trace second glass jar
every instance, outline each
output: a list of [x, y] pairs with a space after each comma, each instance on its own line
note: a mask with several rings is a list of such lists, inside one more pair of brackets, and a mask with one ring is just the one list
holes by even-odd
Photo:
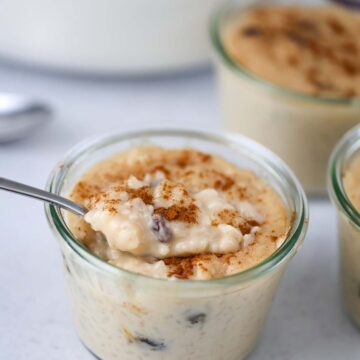
[[[220, 100], [226, 129], [238, 132], [261, 143], [275, 152], [292, 168], [309, 194], [323, 195], [326, 191], [326, 168], [331, 151], [341, 136], [358, 123], [360, 118], [360, 99], [352, 98], [328, 98], [309, 95], [287, 89], [268, 82], [252, 74], [232, 59], [226, 51], [223, 40], [224, 31], [234, 18], [240, 16], [254, 6], [278, 4], [282, 1], [256, 2], [245, 0], [228, 0], [218, 11], [212, 19], [210, 31], [218, 77]], [[289, 3], [301, 5], [301, 1], [292, 1]]]

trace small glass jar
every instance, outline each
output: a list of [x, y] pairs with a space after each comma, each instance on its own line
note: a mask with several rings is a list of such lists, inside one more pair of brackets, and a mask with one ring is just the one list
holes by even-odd
[[201, 281], [158, 279], [132, 273], [114, 266], [98, 258], [74, 237], [65, 223], [62, 211], [51, 205], [46, 205], [46, 213], [50, 226], [59, 242], [64, 261], [66, 282], [69, 293], [76, 330], [85, 346], [94, 354], [104, 360], [164, 359], [169, 360], [187, 359], [210, 360], [241, 360], [252, 350], [258, 339], [280, 280], [289, 261], [303, 242], [307, 227], [308, 214], [306, 197], [296, 178], [282, 161], [262, 146], [246, 138], [232, 135], [213, 135], [200, 132], [169, 130], [152, 130], [98, 138], [81, 144], [67, 154], [64, 160], [59, 163], [50, 176], [47, 189], [57, 194], [67, 195], [82, 174], [93, 165], [115, 153], [126, 150], [130, 147], [149, 143], [166, 147], [177, 148], [190, 147], [220, 156], [240, 167], [251, 169], [267, 182], [283, 199], [291, 221], [290, 230], [284, 242], [274, 254], [258, 265], [241, 273], [219, 279]]
[[343, 176], [350, 162], [356, 156], [360, 156], [360, 126], [357, 126], [346, 134], [340, 141], [333, 152], [329, 163], [328, 178], [328, 188], [329, 194], [337, 210], [338, 231], [340, 250], [340, 273], [342, 289], [342, 297], [347, 310], [352, 320], [360, 327], [360, 214], [355, 208], [349, 199], [346, 193], [343, 182]]
[[[360, 98], [334, 98], [318, 97], [291, 90], [269, 82], [253, 74], [232, 59], [226, 51], [223, 41], [224, 31], [230, 23], [254, 6], [277, 4], [284, 3], [284, 1], [269, 1], [227, 0], [211, 20], [210, 31], [215, 58], [218, 80], [220, 100], [226, 129], [238, 132], [261, 143], [275, 152], [292, 168], [307, 192], [313, 195], [323, 195], [326, 191], [326, 168], [331, 151], [341, 136], [358, 123], [360, 116]], [[305, 5], [300, 1], [290, 1], [290, 4]], [[312, 5], [324, 3], [316, 0]]]

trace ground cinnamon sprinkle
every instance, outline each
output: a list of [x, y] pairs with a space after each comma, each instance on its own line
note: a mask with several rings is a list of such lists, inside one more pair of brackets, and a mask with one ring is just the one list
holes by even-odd
[[339, 22], [336, 18], [330, 17], [327, 22], [329, 26], [335, 34], [341, 35], [345, 33], [346, 31], [345, 27]]
[[191, 159], [191, 155], [193, 155], [187, 150], [183, 150], [178, 159], [177, 160], [176, 164], [180, 167], [182, 168], [186, 167], [189, 163]]
[[107, 209], [107, 211], [113, 214], [116, 214], [117, 213], [117, 209], [113, 206], [109, 206], [105, 209]]
[[230, 189], [234, 184], [234, 180], [228, 176], [219, 172], [215, 170], [213, 170], [214, 175], [221, 179], [217, 179], [214, 183], [214, 188], [218, 190], [226, 191]]
[[[166, 200], [170, 199], [172, 195], [172, 191], [176, 188], [184, 196], [186, 201], [182, 198], [179, 199], [177, 204], [174, 204], [168, 207], [162, 207], [154, 208], [154, 214], [159, 214], [169, 221], [180, 221], [192, 224], [197, 223], [198, 208], [195, 204], [193, 200], [189, 195], [185, 188], [176, 185], [167, 181], [163, 181], [162, 188], [161, 197]], [[146, 205], [154, 205], [154, 198], [153, 193], [154, 189], [150, 186], [145, 186], [138, 188], [131, 188], [125, 184], [120, 184], [111, 188], [115, 193], [126, 192], [129, 200], [137, 198], [141, 199]], [[102, 191], [90, 197], [89, 208], [93, 208], [98, 202], [103, 201], [105, 205], [104, 209], [114, 214], [117, 212], [116, 207], [120, 202], [120, 199], [111, 197], [108, 192]], [[83, 195], [89, 195], [90, 191], [83, 191]]]
[[171, 257], [164, 260], [165, 264], [169, 267], [168, 275], [169, 277], [173, 276], [179, 279], [187, 279], [191, 277], [194, 273], [194, 267], [196, 266], [201, 267], [204, 272], [208, 271], [202, 262], [203, 261], [210, 261], [213, 255], [207, 254], [202, 255], [198, 255], [189, 257]]
[[243, 235], [249, 234], [251, 231], [252, 227], [259, 226], [260, 224], [255, 220], [249, 219], [251, 220], [246, 220], [246, 221], [242, 223], [238, 226], [240, 230]]
[[[239, 20], [239, 26], [229, 30], [229, 35], [225, 43], [227, 50], [237, 63], [247, 68], [253, 73], [279, 85], [314, 95], [327, 95], [345, 97], [359, 96], [359, 87], [360, 67], [359, 63], [360, 45], [358, 34], [360, 27], [360, 18], [353, 12], [342, 7], [330, 6], [316, 6], [318, 7], [281, 5], [269, 6], [264, 5], [260, 10], [253, 9]], [[308, 69], [313, 66], [317, 71]], [[258, 61], [252, 61], [255, 55]]]
[[215, 220], [213, 221], [214, 225], [217, 225], [221, 223], [230, 225], [235, 227], [237, 226], [236, 221], [236, 220], [239, 216], [239, 214], [237, 211], [229, 209], [224, 209], [217, 214], [218, 220]]
[[236, 256], [233, 252], [228, 254], [204, 254], [187, 257], [173, 257], [167, 258], [163, 260], [165, 265], [169, 266], [168, 277], [175, 277], [179, 279], [187, 279], [191, 278], [194, 274], [194, 269], [197, 268], [201, 269], [204, 272], [209, 272], [208, 268], [206, 267], [206, 263], [210, 263], [215, 259], [213, 258], [218, 258], [228, 265], [230, 265], [232, 261]]
[[[107, 191], [103, 191], [99, 192], [94, 195], [90, 191], [84, 192], [83, 190], [82, 195], [86, 195], [85, 198], [89, 199], [88, 206], [89, 210], [101, 201], [103, 201], [105, 205], [104, 209], [114, 214], [117, 212], [116, 207], [121, 201], [119, 198], [110, 197], [112, 196]], [[115, 193], [126, 192], [129, 198], [129, 199], [140, 198], [144, 203], [148, 205], [153, 203], [152, 189], [148, 186], [146, 186], [136, 189], [131, 188], [123, 184], [112, 187], [112, 189]]]
[[128, 193], [130, 199], [136, 198], [140, 198], [145, 204], [149, 205], [153, 203], [153, 198], [152, 191], [151, 187], [145, 186], [147, 187], [143, 187], [136, 189], [126, 187], [125, 191]]
[[220, 224], [227, 224], [239, 229], [243, 235], [249, 234], [250, 233], [252, 228], [260, 225], [256, 220], [252, 219], [247, 219], [241, 218], [241, 217], [238, 211], [229, 209], [225, 209], [223, 210], [217, 214], [217, 219], [214, 219], [211, 224], [213, 226], [217, 226]]
[[173, 205], [167, 208], [161, 207], [153, 209], [155, 214], [159, 214], [163, 216], [169, 221], [175, 221], [175, 220], [193, 224], [197, 223], [197, 217], [198, 207], [193, 203], [188, 206], [185, 206]]
[[194, 271], [194, 264], [193, 266], [194, 257], [180, 258], [182, 257], [172, 257], [164, 259], [164, 263], [168, 266], [170, 267], [168, 272], [168, 276], [171, 277], [173, 276], [179, 279], [187, 279], [191, 277], [193, 275]]
[[76, 194], [76, 196], [82, 198], [80, 199], [85, 199], [90, 197], [96, 194], [100, 191], [100, 187], [96, 185], [93, 185], [83, 181], [79, 181], [76, 185], [73, 191], [73, 194]]
[[[230, 229], [224, 226], [217, 229], [208, 228], [210, 221], [213, 226], [228, 224], [241, 231], [242, 235], [251, 234], [243, 239], [238, 231], [231, 230], [237, 244], [227, 250], [222, 242], [219, 247], [196, 246], [195, 250], [168, 253], [169, 258], [155, 255], [137, 259], [151, 265], [162, 262], [160, 267], [144, 266], [138, 265], [128, 270], [148, 274], [160, 272], [161, 276], [182, 279], [208, 279], [226, 276], [250, 267], [255, 263], [263, 259], [277, 247], [276, 241], [282, 236], [282, 229], [286, 224], [276, 224], [282, 209], [277, 201], [268, 196], [261, 181], [250, 171], [237, 168], [217, 157], [193, 150], [178, 150], [155, 148], [150, 147], [141, 152], [136, 148], [134, 159], [128, 161], [132, 156], [131, 152], [125, 156], [119, 154], [117, 158], [101, 164], [79, 182], [74, 191], [79, 199], [79, 203], [115, 214], [135, 210], [140, 217], [144, 208], [137, 200], [128, 204], [129, 200], [140, 199], [147, 205], [145, 223], [157, 238], [162, 237], [153, 229], [154, 219], [158, 220], [164, 231], [170, 230], [175, 242], [180, 231], [193, 231], [192, 224], [196, 224], [194, 229], [195, 239], [203, 240], [200, 226], [205, 228], [205, 235], [219, 234]], [[127, 268], [126, 253], [121, 252], [110, 259], [103, 247], [108, 243], [98, 241], [94, 233], [81, 226], [77, 226], [77, 234], [92, 251], [98, 251], [104, 259], [117, 266]], [[259, 216], [264, 215], [265, 221], [261, 220], [261, 230], [251, 233], [252, 229], [259, 225], [256, 220], [246, 218], [248, 204], [243, 208], [243, 200], [261, 210]], [[196, 195], [202, 190], [215, 189], [218, 193], [214, 203], [211, 196], [206, 198]], [[222, 201], [229, 202], [233, 207], [222, 206]], [[209, 253], [193, 256], [189, 255], [202, 251]], [[282, 228], [272, 232], [273, 228]], [[209, 249], [216, 249], [212, 254]], [[220, 254], [228, 251], [232, 253]]]

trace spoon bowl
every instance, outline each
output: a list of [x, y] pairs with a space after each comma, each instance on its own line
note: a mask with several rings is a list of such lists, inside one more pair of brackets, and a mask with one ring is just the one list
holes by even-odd
[[3, 143], [18, 140], [25, 137], [34, 132], [51, 120], [53, 113], [50, 106], [39, 100], [33, 99], [32, 98], [16, 94], [8, 94], [4, 93], [0, 95], [0, 143]]

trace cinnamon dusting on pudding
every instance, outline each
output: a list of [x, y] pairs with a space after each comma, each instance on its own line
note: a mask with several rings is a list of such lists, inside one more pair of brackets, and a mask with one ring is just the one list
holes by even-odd
[[358, 35], [360, 30], [360, 17], [357, 13], [338, 6], [321, 6], [317, 7], [305, 6], [284, 6], [278, 5], [266, 6], [250, 9], [231, 22], [225, 32], [223, 39], [225, 48], [234, 61], [245, 67], [249, 71], [269, 81], [287, 88], [318, 96], [345, 97], [360, 97], [360, 39]]
[[97, 255], [115, 265], [128, 270], [155, 277], [171, 277], [179, 279], [207, 279], [223, 277], [249, 268], [268, 257], [280, 246], [286, 235], [289, 225], [289, 219], [282, 201], [274, 191], [252, 172], [239, 168], [216, 156], [189, 149], [164, 149], [157, 147], [139, 147], [116, 155], [97, 164], [80, 179], [71, 194], [73, 200], [86, 205], [89, 211], [84, 221], [70, 214], [67, 218], [69, 226], [76, 236]]
[[198, 208], [194, 203], [192, 204], [191, 204], [187, 207], [176, 205], [171, 205], [170, 207], [166, 208], [162, 207], [154, 209], [154, 213], [159, 214], [160, 214], [165, 217], [168, 221], [180, 221], [185, 222], [191, 224], [196, 224], [197, 220], [196, 218], [198, 209]]

